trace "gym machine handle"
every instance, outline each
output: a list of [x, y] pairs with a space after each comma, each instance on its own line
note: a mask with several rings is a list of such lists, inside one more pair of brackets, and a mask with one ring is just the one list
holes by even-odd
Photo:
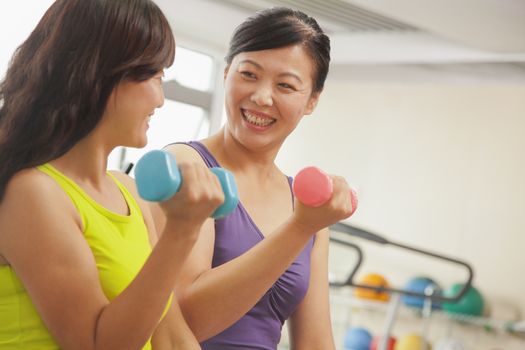
[[358, 254], [358, 260], [356, 264], [345, 282], [339, 283], [330, 283], [331, 286], [336, 287], [350, 286], [368, 289], [380, 292], [389, 292], [398, 293], [402, 295], [406, 295], [425, 298], [429, 298], [434, 302], [449, 302], [453, 303], [459, 301], [465, 294], [471, 286], [474, 275], [473, 268], [467, 263], [463, 261], [432, 252], [391, 241], [383, 237], [371, 232], [340, 222], [330, 226], [331, 230], [344, 233], [380, 244], [385, 245], [391, 245], [403, 249], [461, 266], [467, 270], [468, 276], [466, 281], [462, 283], [462, 287], [456, 295], [449, 297], [441, 295], [427, 295], [423, 293], [415, 292], [408, 290], [385, 287], [373, 286], [364, 284], [356, 283], [354, 278], [363, 261], [363, 253], [359, 247], [349, 242], [331, 237], [329, 241], [347, 246], [357, 250]]

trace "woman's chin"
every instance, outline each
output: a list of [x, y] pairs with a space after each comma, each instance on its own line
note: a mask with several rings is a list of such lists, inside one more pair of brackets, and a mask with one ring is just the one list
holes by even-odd
[[123, 145], [121, 146], [132, 148], [144, 148], [147, 144], [147, 138], [145, 138], [141, 140], [136, 140]]

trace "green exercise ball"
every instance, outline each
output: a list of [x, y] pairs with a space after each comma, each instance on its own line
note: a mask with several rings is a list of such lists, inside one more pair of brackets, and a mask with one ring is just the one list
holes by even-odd
[[[478, 316], [483, 314], [484, 306], [484, 300], [481, 294], [475, 287], [471, 286], [464, 295], [459, 301], [455, 303], [447, 302], [443, 302], [442, 308], [446, 311], [450, 313], [470, 315], [474, 316]], [[444, 295], [448, 297], [452, 297], [458, 294], [461, 289], [463, 285], [457, 282], [444, 292]]]

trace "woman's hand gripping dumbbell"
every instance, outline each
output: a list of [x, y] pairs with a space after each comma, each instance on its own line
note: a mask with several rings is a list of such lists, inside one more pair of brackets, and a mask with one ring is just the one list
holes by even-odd
[[[306, 167], [297, 173], [293, 182], [293, 191], [295, 196], [302, 205], [304, 205], [307, 212], [302, 215], [299, 213], [310, 225], [319, 229], [328, 226], [351, 216], [357, 208], [358, 202], [356, 192], [350, 188], [344, 179], [340, 177], [332, 177], [316, 167]], [[329, 203], [330, 207], [323, 213], [316, 209], [325, 205]]]
[[[138, 191], [140, 196], [146, 200], [156, 202], [166, 201], [178, 192], [181, 186], [183, 180], [174, 156], [165, 151], [155, 150], [147, 153], [138, 161], [135, 170], [135, 177]], [[228, 214], [236, 208], [239, 200], [236, 184], [233, 175], [228, 171], [222, 168], [213, 168], [209, 169], [217, 176], [221, 185], [224, 195], [224, 203], [216, 209], [212, 215], [213, 218], [221, 218]]]

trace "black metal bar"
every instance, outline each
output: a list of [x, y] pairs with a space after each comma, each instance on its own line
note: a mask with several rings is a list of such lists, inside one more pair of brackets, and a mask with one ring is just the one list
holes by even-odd
[[330, 282], [330, 286], [337, 287], [342, 287], [348, 285], [353, 279], [358, 270], [362, 263], [363, 259], [363, 255], [362, 251], [359, 246], [356, 245], [352, 243], [342, 240], [336, 238], [330, 237], [330, 241], [350, 247], [356, 250], [357, 254], [357, 262], [354, 267], [353, 271], [350, 274], [345, 282]]
[[135, 165], [131, 162], [128, 164], [127, 164], [126, 168], [124, 170], [125, 174], [126, 174], [130, 175], [129, 174], [134, 166]]
[[360, 248], [353, 244], [340, 239], [330, 238], [331, 241], [349, 246], [357, 250], [360, 255], [358, 262], [350, 274], [347, 280], [344, 284], [333, 284], [334, 287], [350, 286], [368, 289], [380, 292], [393, 292], [413, 296], [425, 298], [429, 298], [433, 301], [442, 302], [449, 302], [453, 303], [459, 301], [466, 293], [472, 284], [474, 273], [473, 268], [466, 262], [422, 249], [409, 246], [405, 244], [390, 241], [374, 233], [343, 223], [338, 223], [329, 227], [330, 229], [339, 232], [346, 233], [352, 236], [361, 238], [384, 245], [390, 245], [417, 253], [423, 255], [446, 261], [464, 267], [468, 273], [467, 281], [462, 284], [462, 288], [455, 296], [447, 297], [435, 294], [430, 296], [425, 294], [402, 289], [374, 286], [356, 283], [354, 282], [354, 278], [363, 260], [363, 255]]
[[337, 223], [329, 227], [330, 229], [336, 231], [349, 234], [353, 236], [362, 238], [368, 240], [373, 241], [380, 244], [389, 244], [390, 242], [385, 238], [378, 235], [362, 229], [342, 223]]

